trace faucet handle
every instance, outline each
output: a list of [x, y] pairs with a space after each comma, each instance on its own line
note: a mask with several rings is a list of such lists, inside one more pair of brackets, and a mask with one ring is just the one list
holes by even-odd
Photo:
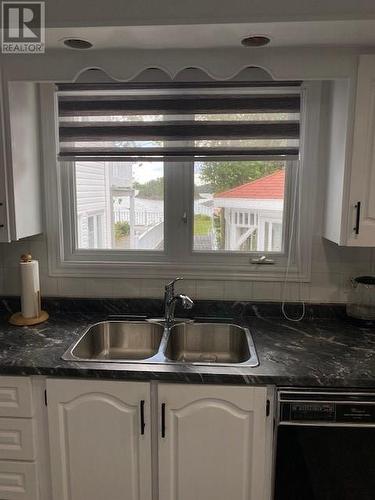
[[174, 284], [178, 281], [180, 281], [184, 279], [185, 278], [180, 277], [176, 277], [176, 278], [166, 285], [165, 288], [166, 290], [174, 287]]

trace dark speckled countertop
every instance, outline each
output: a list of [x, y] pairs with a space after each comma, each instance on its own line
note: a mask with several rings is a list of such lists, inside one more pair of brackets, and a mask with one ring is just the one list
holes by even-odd
[[[184, 366], [178, 365], [116, 364], [70, 362], [61, 360], [62, 355], [90, 324], [103, 320], [114, 314], [146, 314], [150, 317], [161, 316], [162, 304], [160, 300], [129, 300], [47, 299], [43, 307], [49, 311], [51, 317], [46, 323], [33, 327], [15, 327], [8, 324], [7, 319], [11, 313], [19, 310], [18, 299], [2, 298], [0, 302], [0, 374], [25, 375], [43, 375], [65, 377], [88, 377], [137, 380], [159, 380], [177, 382], [243, 384], [275, 384], [281, 386], [317, 386], [349, 388], [375, 388], [375, 327], [355, 324], [348, 320], [342, 306], [327, 305], [321, 306], [308, 306], [306, 317], [302, 322], [288, 321], [282, 318], [279, 304], [255, 304], [240, 302], [199, 301], [192, 312], [192, 317], [226, 318], [249, 328], [253, 336], [260, 363], [257, 368]], [[299, 313], [298, 306], [290, 305], [289, 310], [291, 315]]]

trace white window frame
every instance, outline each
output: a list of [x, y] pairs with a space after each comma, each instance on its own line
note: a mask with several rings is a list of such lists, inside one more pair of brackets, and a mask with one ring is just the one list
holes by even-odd
[[[302, 101], [301, 118], [300, 162], [298, 175], [287, 176], [284, 215], [284, 241], [291, 244], [291, 264], [286, 277], [287, 254], [273, 252], [268, 254], [274, 261], [274, 265], [260, 265], [252, 263], [253, 258], [268, 252], [247, 253], [243, 252], [203, 252], [193, 251], [193, 198], [194, 174], [190, 162], [179, 164], [179, 168], [184, 168], [183, 174], [179, 175], [175, 166], [167, 162], [164, 163], [165, 193], [164, 204], [165, 238], [164, 251], [86, 250], [76, 249], [74, 181], [72, 177], [73, 169], [66, 163], [57, 163], [57, 126], [55, 88], [53, 84], [41, 84], [41, 98], [43, 157], [45, 175], [46, 213], [49, 271], [51, 276], [90, 277], [168, 278], [179, 274], [192, 279], [250, 280], [271, 281], [309, 281], [311, 269], [311, 254], [315, 192], [313, 187], [317, 185], [319, 128], [321, 92], [321, 82], [307, 82], [302, 85], [301, 92]], [[301, 205], [296, 214], [297, 219], [293, 242], [289, 242], [291, 213], [290, 201], [295, 188], [298, 192]], [[300, 258], [296, 257], [297, 233], [300, 241]], [[186, 214], [187, 224], [183, 221]]]

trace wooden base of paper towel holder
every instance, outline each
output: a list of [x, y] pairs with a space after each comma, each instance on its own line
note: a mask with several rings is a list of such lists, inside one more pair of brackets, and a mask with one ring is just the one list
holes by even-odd
[[12, 315], [9, 320], [9, 323], [16, 326], [30, 326], [39, 324], [45, 321], [49, 318], [49, 314], [45, 311], [41, 310], [39, 317], [29, 318], [25, 318], [23, 317], [21, 312], [18, 312]]

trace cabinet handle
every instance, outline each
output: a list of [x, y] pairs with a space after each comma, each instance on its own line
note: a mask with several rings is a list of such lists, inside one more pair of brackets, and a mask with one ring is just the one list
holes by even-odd
[[359, 234], [360, 222], [361, 206], [361, 202], [359, 200], [355, 206], [356, 212], [356, 221], [355, 226], [353, 229], [356, 235], [357, 235]]
[[145, 426], [146, 426], [145, 422], [145, 418], [144, 411], [145, 402], [146, 401], [142, 400], [140, 402], [140, 414], [141, 424], [140, 422], [141, 430], [141, 435], [144, 435], [145, 431]]
[[[4, 228], [5, 226], [5, 224], [0, 224], [0, 228]], [[3, 202], [0, 202], [0, 207], [4, 206], [3, 205]]]
[[165, 422], [165, 403], [162, 403], [161, 406], [161, 437], [164, 438], [165, 438], [165, 433], [166, 429]]

